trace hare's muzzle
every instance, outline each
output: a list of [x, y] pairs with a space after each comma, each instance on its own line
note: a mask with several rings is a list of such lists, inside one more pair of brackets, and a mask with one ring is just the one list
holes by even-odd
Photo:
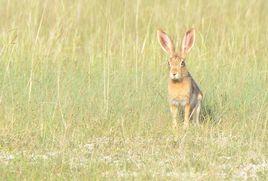
[[170, 72], [170, 73], [169, 77], [170, 75], [170, 79], [174, 80], [178, 80], [182, 77], [181, 76], [178, 72]]

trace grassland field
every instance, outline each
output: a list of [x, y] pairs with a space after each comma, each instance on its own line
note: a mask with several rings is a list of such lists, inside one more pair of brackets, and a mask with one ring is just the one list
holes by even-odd
[[[246, 0], [242, 1], [224, 0], [172, 0], [168, 1], [160, 0], [56, 0], [0, 0], [0, 180], [267, 180], [268, 176], [268, 41], [268, 2], [264, 0]], [[204, 93], [204, 100], [201, 113], [202, 121], [200, 125], [191, 124], [187, 132], [182, 131], [181, 120], [178, 144], [173, 143], [172, 125], [167, 98], [167, 86], [168, 74], [167, 61], [168, 57], [162, 50], [157, 41], [156, 31], [159, 27], [173, 37], [178, 49], [185, 30], [192, 27], [196, 29], [196, 42], [186, 62], [188, 68]]]

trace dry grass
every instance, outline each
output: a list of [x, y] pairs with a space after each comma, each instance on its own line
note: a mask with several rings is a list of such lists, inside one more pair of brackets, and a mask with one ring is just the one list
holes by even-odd
[[[252, 179], [265, 180], [268, 175], [268, 135], [267, 130], [268, 114], [268, 65], [267, 61], [268, 21], [267, 11], [268, 5], [265, 0], [236, 2], [230, 0], [218, 1], [163, 1], [159, 0], [141, 1], [103, 1], [83, 0], [68, 1], [36, 0], [10, 1], [0, 1], [0, 168], [1, 178], [11, 180], [22, 179], [85, 179], [89, 177], [93, 180], [111, 179], [195, 180]], [[197, 30], [197, 41], [187, 61], [187, 66], [205, 94], [204, 105], [202, 109], [203, 124], [199, 126], [191, 125], [186, 134], [180, 129], [180, 141], [174, 145], [172, 137], [171, 119], [166, 98], [167, 73], [166, 56], [158, 45], [156, 38], [156, 29], [161, 27], [175, 39], [178, 45], [185, 30], [194, 26]]]

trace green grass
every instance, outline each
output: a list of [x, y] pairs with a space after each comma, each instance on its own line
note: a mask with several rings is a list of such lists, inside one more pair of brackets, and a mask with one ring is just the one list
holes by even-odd
[[[41, 179], [62, 180], [66, 179], [103, 180], [133, 179], [142, 180], [215, 180], [252, 179], [265, 180], [268, 176], [268, 60], [268, 23], [268, 4], [266, 0], [236, 1], [229, 0], [219, 1], [200, 0], [186, 1], [163, 1], [159, 0], [137, 1], [123, 1], [117, 0], [109, 1], [77, 0], [73, 1], [31, 0], [16, 1], [2, 0], [0, 4], [0, 174], [2, 180], [14, 180], [23, 179], [36, 180]], [[192, 124], [186, 134], [180, 129], [180, 139], [177, 145], [173, 143], [172, 127], [167, 98], [167, 56], [158, 45], [155, 31], [160, 27], [173, 37], [178, 46], [184, 33], [189, 27], [195, 27], [197, 31], [196, 43], [187, 60], [187, 65], [191, 73], [200, 86], [205, 96], [202, 111], [203, 124], [199, 126]]]

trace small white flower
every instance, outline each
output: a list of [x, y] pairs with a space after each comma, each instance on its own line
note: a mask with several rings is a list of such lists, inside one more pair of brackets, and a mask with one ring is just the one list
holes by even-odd
[[251, 178], [257, 178], [257, 172], [267, 170], [268, 168], [268, 163], [264, 162], [265, 163], [256, 164], [252, 164], [252, 163], [244, 165], [241, 165], [239, 170], [236, 174], [235, 176], [238, 177], [246, 179]]
[[85, 148], [89, 151], [87, 152], [91, 152], [89, 153], [93, 152], [94, 148], [94, 144], [93, 143], [91, 144], [85, 144], [84, 147]]
[[9, 161], [14, 159], [14, 155], [5, 153], [0, 153], [0, 160]]

